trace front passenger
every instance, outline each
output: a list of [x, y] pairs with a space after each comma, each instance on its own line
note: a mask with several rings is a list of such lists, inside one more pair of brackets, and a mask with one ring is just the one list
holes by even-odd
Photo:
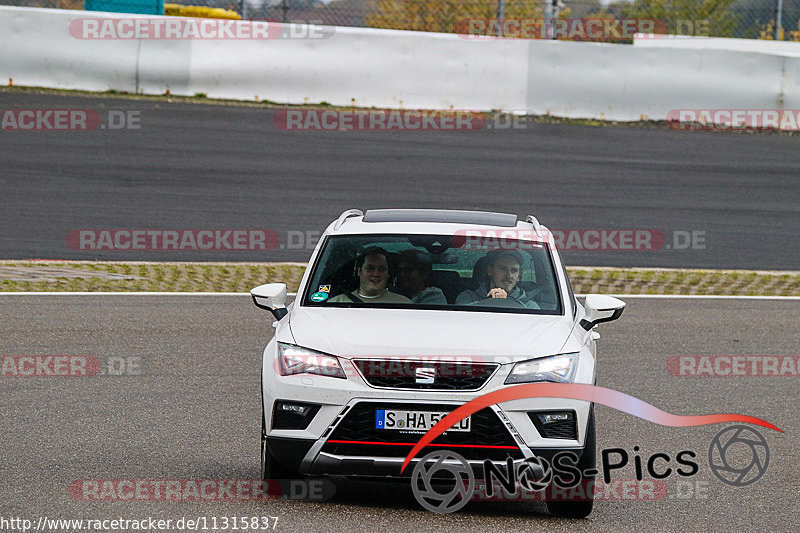
[[410, 303], [409, 299], [404, 296], [388, 291], [387, 284], [389, 279], [388, 254], [383, 248], [375, 247], [367, 250], [358, 257], [356, 264], [356, 272], [360, 282], [359, 288], [353, 291], [335, 296], [329, 301], [335, 303], [345, 302], [366, 303]]

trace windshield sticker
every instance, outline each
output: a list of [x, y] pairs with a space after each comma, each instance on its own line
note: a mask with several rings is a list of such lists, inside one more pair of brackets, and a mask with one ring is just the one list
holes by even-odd
[[320, 285], [318, 289], [319, 292], [324, 292], [329, 293], [331, 289], [331, 285]]
[[326, 301], [330, 295], [329, 292], [321, 291], [314, 293], [310, 296], [310, 300], [313, 302], [317, 302], [317, 303]]

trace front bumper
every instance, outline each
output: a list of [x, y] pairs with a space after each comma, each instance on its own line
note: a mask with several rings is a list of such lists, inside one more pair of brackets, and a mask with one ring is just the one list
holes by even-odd
[[460, 403], [446, 402], [389, 401], [384, 399], [352, 399], [318, 438], [291, 438], [283, 436], [267, 435], [271, 455], [286, 466], [302, 474], [383, 477], [408, 477], [419, 460], [431, 451], [450, 450], [465, 458], [472, 467], [477, 477], [482, 475], [484, 464], [487, 460], [498, 466], [505, 465], [508, 459], [519, 461], [538, 457], [550, 460], [555, 453], [568, 450], [581, 457], [584, 448], [574, 440], [566, 440], [559, 446], [533, 448], [527, 445], [508, 417], [499, 406], [490, 406], [472, 415], [472, 428], [470, 432], [446, 432], [420, 451], [410, 463], [410, 468], [400, 472], [405, 458], [425, 432], [419, 431], [391, 431], [374, 429], [374, 412], [378, 408], [452, 411]]
[[[433, 450], [449, 449], [459, 454], [476, 467], [482, 467], [484, 459], [504, 465], [508, 456], [517, 461], [535, 457], [551, 458], [557, 452], [568, 450], [580, 455], [583, 451], [591, 403], [560, 398], [533, 398], [516, 400], [491, 406], [473, 415], [472, 439], [460, 440], [445, 433], [418, 453], [416, 458], [401, 475], [400, 468], [407, 455], [424, 433], [409, 431], [400, 438], [396, 432], [385, 430], [375, 431], [374, 409], [406, 408], [410, 410], [450, 411], [489, 392], [506, 387], [503, 383], [510, 368], [503, 366], [477, 391], [434, 391], [380, 388], [370, 386], [350, 361], [342, 359], [346, 379], [304, 374], [283, 376], [274, 371], [262, 372], [265, 435], [275, 460], [303, 474], [393, 477], [409, 475], [417, 460]], [[570, 411], [575, 412], [576, 438], [544, 438], [537, 429], [529, 413], [540, 411]], [[273, 423], [273, 407], [276, 400], [313, 404], [321, 406], [304, 429], [275, 429]], [[348, 416], [365, 407], [372, 410], [372, 415], [361, 413], [354, 426]], [[269, 371], [273, 366], [270, 360], [271, 345], [265, 351], [265, 366]], [[344, 423], [351, 423], [343, 435]], [[483, 419], [487, 424], [475, 424]]]

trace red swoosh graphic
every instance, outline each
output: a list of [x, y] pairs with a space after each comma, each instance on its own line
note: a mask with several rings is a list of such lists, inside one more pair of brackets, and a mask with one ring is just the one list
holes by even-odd
[[745, 415], [725, 414], [686, 416], [671, 414], [630, 395], [611, 389], [585, 384], [543, 383], [534, 383], [514, 386], [485, 394], [459, 407], [443, 418], [424, 435], [409, 453], [401, 467], [401, 473], [419, 451], [441, 434], [466, 417], [484, 408], [495, 404], [519, 399], [543, 397], [581, 400], [604, 405], [660, 425], [676, 427], [686, 427], [728, 422], [744, 422], [758, 425], [781, 432], [779, 428], [761, 419]]

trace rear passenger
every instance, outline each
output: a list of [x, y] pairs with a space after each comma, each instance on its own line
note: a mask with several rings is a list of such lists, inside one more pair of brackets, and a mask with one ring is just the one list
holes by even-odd
[[414, 304], [447, 305], [447, 301], [441, 289], [431, 286], [432, 272], [432, 264], [422, 258], [419, 251], [410, 249], [399, 252], [398, 284], [400, 289]]

